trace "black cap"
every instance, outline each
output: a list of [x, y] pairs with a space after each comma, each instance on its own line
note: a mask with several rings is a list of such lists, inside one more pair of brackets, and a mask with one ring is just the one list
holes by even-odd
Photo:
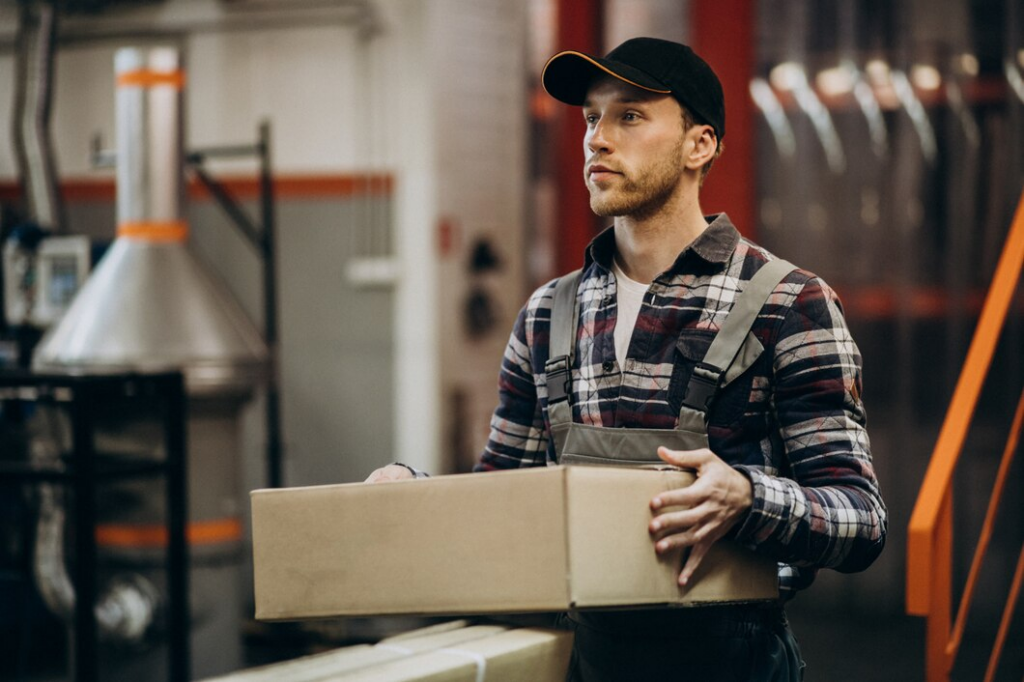
[[710, 66], [686, 45], [654, 38], [633, 38], [625, 42], [601, 58], [574, 51], [564, 51], [553, 56], [544, 67], [542, 81], [547, 92], [560, 101], [577, 106], [582, 105], [594, 80], [601, 76], [610, 75], [634, 86], [653, 92], [672, 95], [692, 114], [696, 121], [713, 127], [719, 139], [723, 138], [725, 133], [724, 95], [718, 78]]

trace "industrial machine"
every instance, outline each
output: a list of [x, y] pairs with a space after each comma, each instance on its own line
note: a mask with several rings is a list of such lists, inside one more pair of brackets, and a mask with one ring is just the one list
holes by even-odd
[[[177, 48], [122, 49], [115, 54], [117, 135], [117, 238], [69, 305], [68, 299], [88, 270], [89, 242], [76, 237], [49, 238], [33, 251], [14, 243], [5, 249], [7, 318], [50, 327], [34, 350], [32, 370], [46, 374], [90, 375], [184, 373], [187, 397], [188, 526], [191, 600], [191, 679], [223, 673], [241, 667], [242, 562], [239, 414], [263, 378], [268, 352], [259, 333], [220, 282], [207, 272], [187, 248], [188, 226], [183, 217], [182, 99], [185, 80]], [[95, 533], [101, 570], [95, 618], [101, 639], [110, 643], [99, 651], [101, 680], [166, 680], [166, 490], [158, 480], [128, 477], [104, 484], [98, 498]], [[161, 415], [144, 395], [135, 400], [118, 400], [96, 406], [91, 445], [99, 466], [168, 458]], [[52, 612], [70, 620], [77, 594], [69, 575], [65, 524], [69, 500], [63, 488], [43, 481], [32, 494], [37, 514], [32, 570], [39, 593]], [[58, 401], [35, 407], [25, 418], [23, 456], [34, 464], [60, 472], [73, 445], [69, 415]]]

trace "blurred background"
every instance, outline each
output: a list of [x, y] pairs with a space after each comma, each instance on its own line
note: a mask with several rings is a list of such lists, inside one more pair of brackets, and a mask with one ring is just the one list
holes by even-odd
[[[500, 357], [517, 311], [534, 287], [581, 264], [584, 246], [604, 225], [590, 212], [581, 176], [583, 120], [544, 93], [538, 81], [546, 59], [561, 48], [602, 54], [629, 37], [645, 35], [686, 42], [711, 63], [724, 83], [729, 121], [727, 148], [701, 193], [704, 213], [726, 211], [745, 236], [822, 277], [838, 291], [864, 359], [864, 394], [877, 472], [890, 513], [889, 546], [869, 572], [848, 576], [827, 572], [788, 608], [813, 680], [925, 680], [925, 623], [906, 612], [907, 526], [1024, 187], [1024, 9], [1018, 0], [525, 0], [62, 0], [0, 1], [0, 236], [3, 282], [0, 365], [13, 378], [0, 386], [0, 680], [164, 680], [169, 666], [167, 531], [162, 473], [97, 482], [97, 506], [86, 518], [62, 482], [80, 428], [93, 429], [99, 469], [168, 457], [166, 412], [175, 392], [120, 378], [85, 423], [75, 420], [79, 392], [37, 380], [39, 372], [184, 370], [187, 408], [191, 678], [199, 679], [347, 643], [369, 641], [409, 625], [411, 619], [354, 619], [274, 626], [253, 622], [247, 491], [357, 481], [395, 459], [435, 473], [468, 472], [486, 439]], [[1016, 278], [1008, 286], [1009, 308], [953, 480], [953, 597], [962, 593], [1024, 380], [1024, 300]], [[1024, 474], [1019, 456], [1006, 472], [1006, 490], [950, 679], [982, 679], [1010, 590], [1024, 533]], [[73, 581], [84, 536], [96, 537], [98, 645], [83, 644]], [[1024, 615], [1016, 608], [995, 680], [1024, 677]], [[81, 677], [85, 653], [97, 660], [98, 677]], [[148, 96], [136, 73], [159, 73]], [[178, 245], [156, 255], [153, 241]]]

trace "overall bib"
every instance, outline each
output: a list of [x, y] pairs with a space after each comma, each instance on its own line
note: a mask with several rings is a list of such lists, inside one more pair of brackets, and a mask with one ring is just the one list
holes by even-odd
[[[568, 679], [574, 682], [612, 682], [647, 679], [708, 681], [735, 680], [744, 682], [801, 680], [803, 663], [779, 604], [765, 606], [710, 606], [690, 608], [571, 612], [563, 623], [577, 634]], [[718, 390], [736, 378], [755, 362], [764, 349], [751, 331], [756, 316], [777, 284], [795, 268], [784, 260], [773, 260], [762, 266], [738, 297], [702, 361], [694, 367], [681, 405], [677, 429], [606, 428], [573, 422], [570, 398], [578, 317], [577, 294], [580, 270], [563, 277], [555, 287], [551, 322], [549, 360], [545, 365], [550, 429], [558, 464], [642, 467], [665, 466], [656, 451], [660, 445], [677, 451], [709, 448], [707, 417]]]

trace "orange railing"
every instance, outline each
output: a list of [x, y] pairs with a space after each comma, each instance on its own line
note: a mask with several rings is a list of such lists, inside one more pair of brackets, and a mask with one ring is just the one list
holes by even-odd
[[[1022, 196], [962, 370], [927, 470], [909, 525], [907, 576], [907, 611], [927, 618], [926, 653], [926, 679], [930, 682], [947, 681], [962, 640], [965, 624], [1013, 456], [1016, 451], [1024, 414], [1024, 391], [1020, 397], [966, 584], [957, 611], [955, 624], [952, 620], [952, 566], [953, 550], [952, 479], [974, 411], [1024, 265], [1024, 200]], [[993, 680], [1024, 575], [1024, 550], [1022, 546], [1009, 596], [989, 662], [985, 681]]]

